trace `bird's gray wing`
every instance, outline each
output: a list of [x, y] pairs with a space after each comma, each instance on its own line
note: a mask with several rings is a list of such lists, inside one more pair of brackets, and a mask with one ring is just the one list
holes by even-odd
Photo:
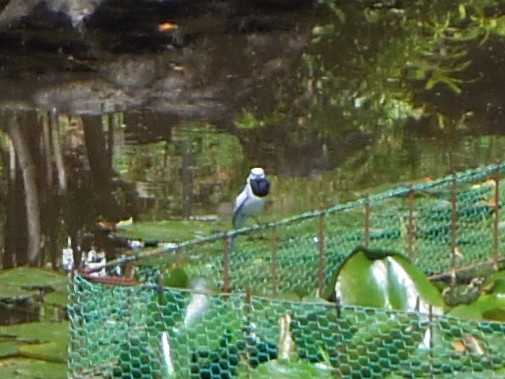
[[245, 196], [243, 200], [238, 204], [236, 206], [233, 213], [232, 224], [234, 229], [238, 228], [242, 225], [245, 218], [245, 217], [242, 212], [242, 210], [247, 201], [249, 197]]

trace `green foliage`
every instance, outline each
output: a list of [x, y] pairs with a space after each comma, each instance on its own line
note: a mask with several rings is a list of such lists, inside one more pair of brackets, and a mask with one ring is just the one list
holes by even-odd
[[254, 129], [265, 126], [264, 122], [257, 119], [255, 115], [249, 111], [243, 110], [242, 112], [237, 118], [234, 123], [237, 128], [246, 130], [249, 129]]
[[496, 2], [467, 0], [454, 3], [420, 1], [392, 9], [367, 7], [362, 11], [355, 3], [345, 4], [331, 0], [322, 2], [334, 16], [321, 19], [321, 23], [312, 29], [312, 46], [304, 55], [305, 67], [303, 86], [309, 94], [312, 105], [309, 116], [319, 129], [334, 128], [334, 121], [336, 117], [347, 127], [370, 131], [382, 127], [400, 127], [407, 119], [436, 116], [430, 100], [425, 100], [424, 92], [445, 91], [447, 97], [457, 96], [462, 92], [466, 84], [480, 79], [469, 76], [469, 69], [473, 63], [469, 52], [486, 44], [490, 35], [503, 36], [503, 16], [496, 16]]

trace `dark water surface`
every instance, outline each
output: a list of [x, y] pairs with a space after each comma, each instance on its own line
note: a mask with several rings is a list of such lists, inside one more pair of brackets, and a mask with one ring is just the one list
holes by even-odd
[[[54, 251], [60, 251], [69, 235], [84, 245], [86, 233], [93, 233], [99, 221], [102, 225], [131, 218], [142, 221], [190, 218], [229, 220], [233, 198], [240, 191], [250, 167], [263, 166], [272, 180], [272, 194], [266, 217], [276, 218], [350, 199], [379, 187], [444, 175], [453, 171], [503, 160], [505, 141], [503, 122], [505, 56], [500, 3], [489, 1], [476, 6], [464, 1], [464, 12], [450, 1], [416, 3], [405, 9], [395, 2], [353, 2], [347, 5], [333, 3], [285, 7], [257, 5], [244, 9], [233, 9], [225, 2], [188, 9], [151, 4], [130, 12], [116, 13], [114, 2], [100, 8], [79, 31], [73, 29], [64, 21], [51, 19], [46, 13], [27, 17], [0, 32], [0, 100], [3, 162], [0, 186], [3, 262], [6, 267], [25, 262], [30, 248], [30, 218], [40, 217], [40, 241], [47, 261]], [[158, 26], [169, 21], [178, 27], [170, 32], [160, 32]]]

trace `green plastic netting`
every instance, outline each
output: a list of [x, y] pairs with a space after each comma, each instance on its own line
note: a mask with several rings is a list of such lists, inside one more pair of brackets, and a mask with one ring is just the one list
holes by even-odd
[[[345, 306], [319, 301], [285, 301], [292, 294], [310, 299], [329, 290], [334, 271], [357, 245], [405, 253], [427, 275], [454, 272], [481, 263], [498, 264], [501, 260], [503, 187], [499, 179], [505, 170], [505, 163], [459, 173], [435, 181], [407, 186], [277, 222], [229, 232], [130, 258], [142, 264], [145, 272], [151, 272], [139, 285], [127, 286], [98, 284], [76, 274], [71, 283], [69, 310], [71, 332], [69, 364], [69, 378], [262, 378], [259, 368], [278, 354], [279, 319], [288, 314], [292, 319], [290, 328], [296, 349], [297, 364], [307, 371], [299, 377], [379, 378], [450, 377], [505, 377], [505, 323], [480, 322], [416, 312], [409, 313], [380, 309]], [[184, 268], [191, 278], [204, 278], [205, 287], [188, 290], [159, 286], [158, 269], [167, 266]]]

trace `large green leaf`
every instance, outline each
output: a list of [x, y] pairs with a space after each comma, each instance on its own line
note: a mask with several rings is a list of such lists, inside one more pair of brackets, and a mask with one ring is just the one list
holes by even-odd
[[342, 304], [355, 305], [407, 311], [413, 311], [418, 307], [422, 310], [427, 311], [430, 304], [438, 314], [444, 306], [443, 298], [436, 288], [429, 281], [424, 274], [411, 264], [407, 258], [399, 254], [387, 252], [370, 250], [360, 247], [353, 251], [349, 257], [345, 260], [336, 273], [333, 282], [333, 298], [337, 297]]

